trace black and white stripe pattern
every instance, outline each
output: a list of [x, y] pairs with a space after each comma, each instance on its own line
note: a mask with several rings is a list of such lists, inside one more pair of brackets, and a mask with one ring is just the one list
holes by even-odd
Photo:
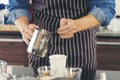
[[[30, 58], [30, 62], [31, 66], [36, 67], [47, 65], [49, 65], [49, 58], [48, 60], [49, 55], [56, 54], [64, 54], [68, 56], [67, 62], [67, 66], [70, 67], [80, 67], [84, 69], [90, 70], [94, 70], [96, 67], [96, 59], [95, 55], [96, 49], [96, 35], [94, 29], [90, 29], [88, 30], [79, 32], [75, 34], [73, 38], [69, 39], [61, 39], [58, 34], [54, 34], [49, 43], [47, 56], [44, 58], [39, 58], [35, 56], [31, 55]], [[84, 16], [88, 14], [89, 10], [90, 10], [87, 4], [86, 0], [33, 0], [33, 6], [35, 17], [35, 24], [39, 25], [40, 27], [45, 29], [51, 32], [56, 31], [59, 26], [60, 20], [61, 18], [65, 18], [76, 19]]]

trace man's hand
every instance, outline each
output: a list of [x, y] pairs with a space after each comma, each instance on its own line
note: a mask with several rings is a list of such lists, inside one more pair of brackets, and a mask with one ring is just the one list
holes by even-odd
[[34, 24], [29, 24], [29, 22], [27, 18], [25, 17], [21, 17], [19, 18], [15, 21], [16, 28], [17, 27], [18, 28], [22, 35], [22, 37], [26, 44], [29, 44], [30, 39], [31, 40], [33, 33], [36, 27], [37, 28], [39, 27]]
[[60, 21], [60, 26], [57, 31], [57, 32], [60, 36], [61, 38], [66, 39], [64, 38], [69, 38], [73, 37], [75, 32], [76, 32], [77, 26], [76, 27], [74, 23], [76, 22], [74, 20], [70, 19], [62, 18]]
[[89, 14], [81, 18], [73, 20], [71, 19], [62, 18], [60, 21], [60, 26], [57, 31], [57, 32], [60, 36], [61, 38], [65, 39], [66, 38], [70, 38], [74, 36], [74, 33], [82, 31], [89, 29], [90, 29], [100, 26], [98, 25], [102, 25], [101, 24], [99, 20], [98, 21], [96, 17], [91, 14]]
[[36, 25], [34, 24], [30, 24], [25, 26], [20, 30], [20, 31], [22, 35], [22, 37], [26, 44], [29, 44], [30, 40], [31, 40], [33, 33], [36, 27]]

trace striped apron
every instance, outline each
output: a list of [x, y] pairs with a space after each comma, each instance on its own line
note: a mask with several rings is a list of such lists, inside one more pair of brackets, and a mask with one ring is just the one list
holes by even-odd
[[[49, 62], [49, 56], [55, 54], [63, 54], [67, 55], [67, 62], [66, 66], [69, 67], [79, 67], [83, 69], [81, 80], [94, 80], [94, 77], [96, 69], [96, 53], [95, 55], [96, 49], [96, 34], [94, 29], [89, 29], [87, 30], [75, 33], [73, 38], [67, 39], [61, 39], [59, 35], [57, 33], [53, 35], [53, 36], [50, 40], [48, 47], [48, 51], [46, 57], [44, 58], [40, 58], [33, 55], [30, 55], [29, 58], [30, 64], [33, 68], [37, 69], [38, 67], [46, 65], [50, 65]], [[60, 25], [60, 19], [62, 18], [77, 19], [82, 17], [88, 14], [88, 13], [90, 9], [89, 4], [88, 6], [89, 0], [88, 1], [88, 2], [85, 0], [33, 0], [32, 3], [33, 8], [34, 12], [34, 16], [35, 18], [34, 23], [40, 26], [40, 28], [46, 29], [47, 30], [51, 32], [52, 32], [58, 29]]]

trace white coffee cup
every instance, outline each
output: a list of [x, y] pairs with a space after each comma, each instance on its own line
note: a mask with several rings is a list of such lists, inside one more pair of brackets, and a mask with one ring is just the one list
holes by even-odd
[[63, 77], [64, 75], [63, 76], [63, 71], [66, 67], [66, 62], [67, 56], [66, 55], [56, 54], [57, 55], [53, 55], [49, 56], [50, 64], [51, 68], [54, 67], [52, 68], [56, 68], [56, 72], [55, 76], [58, 77]]

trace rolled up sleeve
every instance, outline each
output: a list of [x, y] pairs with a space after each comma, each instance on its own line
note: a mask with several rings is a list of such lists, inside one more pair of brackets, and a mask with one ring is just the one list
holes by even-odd
[[7, 23], [10, 24], [8, 23], [13, 24], [14, 24], [15, 20], [23, 16], [26, 16], [30, 22], [31, 18], [31, 13], [29, 7], [29, 0], [9, 0], [8, 9], [10, 12], [9, 16], [8, 17]]
[[115, 0], [92, 0], [90, 4], [91, 8], [90, 14], [94, 15], [97, 19], [101, 22], [102, 26], [107, 26], [111, 20], [115, 15]]
[[31, 14], [28, 10], [24, 9], [15, 9], [17, 10], [12, 10], [14, 11], [10, 12], [10, 15], [8, 17], [7, 24], [14, 24], [15, 20], [21, 17], [26, 16], [30, 22], [31, 18]]

